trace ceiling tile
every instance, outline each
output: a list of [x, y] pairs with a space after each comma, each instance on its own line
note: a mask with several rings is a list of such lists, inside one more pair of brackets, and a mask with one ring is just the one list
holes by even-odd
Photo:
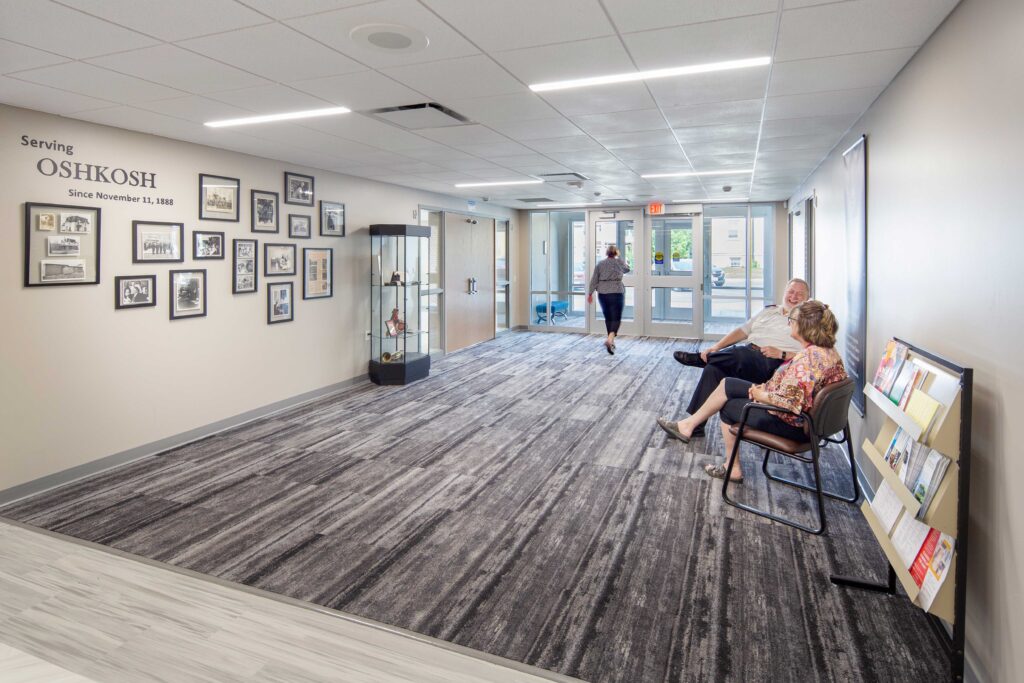
[[422, 136], [441, 143], [451, 145], [477, 144], [509, 142], [504, 136], [484, 126], [473, 124], [469, 125], [424, 129], [417, 132]]
[[89, 14], [165, 41], [175, 41], [198, 36], [229, 31], [270, 21], [267, 17], [233, 0], [140, 0], [62, 0], [62, 4], [69, 5]]
[[770, 120], [822, 115], [853, 114], [862, 114], [884, 89], [880, 85], [872, 88], [782, 96], [768, 98], [765, 110], [765, 119]]
[[415, 65], [382, 69], [383, 73], [447, 106], [447, 102], [463, 99], [470, 93], [481, 97], [514, 93], [525, 91], [525, 87], [509, 75], [486, 56], [476, 56]]
[[582, 131], [569, 120], [561, 117], [557, 118], [529, 120], [525, 121], [508, 121], [488, 124], [491, 128], [515, 140], [532, 140], [559, 137], [569, 137], [575, 135], [585, 135]]
[[89, 96], [121, 103], [128, 103], [166, 99], [184, 94], [181, 91], [118, 73], [80, 62], [72, 62], [19, 73], [17, 78]]
[[732, 166], [749, 168], [753, 167], [755, 158], [753, 152], [745, 152], [730, 154], [726, 153], [716, 154], [701, 154], [699, 155], [687, 150], [687, 154], [690, 161], [694, 167], [699, 169], [720, 168]]
[[616, 85], [578, 88], [563, 91], [545, 92], [542, 98], [565, 116], [574, 116], [653, 109], [656, 105], [644, 83], [625, 83]]
[[459, 149], [483, 158], [501, 157], [531, 153], [531, 149], [515, 142], [507, 141], [503, 142], [476, 144], [465, 144], [455, 145]]
[[817, 134], [764, 138], [761, 140], [759, 150], [766, 151], [786, 149], [800, 149], [817, 148], [829, 145], [834, 146], [838, 139], [836, 136], [830, 133], [822, 134]]
[[298, 111], [325, 107], [328, 103], [323, 100], [282, 85], [266, 85], [208, 94], [209, 98], [230, 104], [259, 113], [273, 113], [287, 111]]
[[4, 40], [0, 40], [0, 68], [3, 74], [8, 74], [23, 70], [59, 64], [70, 61], [66, 58], [52, 53], [21, 45]]
[[831, 148], [818, 148], [816, 149], [760, 151], [758, 158], [758, 163], [791, 162], [809, 164], [816, 166], [829, 152]]
[[619, 31], [625, 33], [673, 26], [706, 22], [768, 12], [775, 12], [778, 8], [778, 0], [730, 0], [726, 2], [719, 0], [650, 0], [641, 3], [634, 0], [604, 0], [604, 5], [607, 9]]
[[[479, 50], [416, 0], [384, 0], [371, 3], [286, 21], [288, 25], [317, 40], [370, 67], [379, 68], [422, 63], [478, 54]], [[399, 51], [376, 48], [357, 42], [349, 37], [353, 29], [368, 24], [388, 24], [414, 27], [424, 33], [429, 40], [429, 45], [421, 51], [408, 53]]]
[[329, 102], [355, 110], [364, 110], [418, 103], [429, 99], [420, 93], [380, 73], [368, 70], [345, 75], [290, 82], [291, 87], [318, 97]]
[[238, 0], [244, 4], [275, 19], [287, 19], [336, 10], [357, 5], [367, 4], [368, 0], [288, 0], [284, 3], [280, 0]]
[[835, 134], [837, 139], [859, 118], [859, 114], [845, 114], [845, 115], [810, 117], [795, 119], [781, 119], [764, 122], [762, 138], [783, 137], [796, 135], [829, 134]]
[[572, 136], [574, 137], [537, 140], [527, 141], [527, 146], [535, 150], [544, 154], [548, 154], [554, 152], [565, 152], [587, 150], [600, 150], [604, 148], [594, 140], [588, 136]]
[[851, 0], [844, 2], [784, 11], [779, 30], [779, 37], [775, 57], [778, 62], [827, 56], [920, 46], [955, 6], [958, 0], [902, 0], [896, 3], [889, 0]]
[[768, 93], [770, 97], [814, 92], [859, 89], [886, 86], [914, 54], [915, 47], [895, 50], [882, 51], [779, 63], [774, 64]]
[[[623, 35], [623, 40], [641, 70], [655, 69], [766, 56], [771, 56], [775, 37], [776, 15], [772, 13], [686, 26]], [[676, 77], [684, 80], [687, 76]]]
[[298, 125], [327, 133], [339, 137], [391, 151], [433, 147], [436, 143], [412, 132], [361, 114], [352, 113], [346, 115], [315, 118], [302, 121]]
[[62, 114], [113, 107], [115, 103], [46, 86], [6, 77], [0, 77], [0, 102], [56, 114]]
[[479, 0], [422, 0], [429, 7], [477, 45], [484, 46], [488, 52], [574, 41], [614, 34], [614, 29], [596, 0], [519, 0], [502, 3], [491, 2], [483, 9]]
[[759, 99], [764, 97], [770, 68], [766, 66], [723, 72], [700, 74], [677, 78], [656, 79], [648, 82], [652, 94], [660, 106], [664, 108], [687, 106], [701, 104]]
[[488, 97], [451, 100], [446, 106], [474, 121], [486, 124], [508, 121], [517, 121], [557, 117], [558, 112], [532, 92], [522, 92]]
[[672, 145], [662, 145], [651, 147], [633, 147], [616, 149], [613, 153], [620, 159], [631, 166], [635, 166], [637, 161], [674, 161], [680, 163], [686, 163], [686, 157], [683, 151], [676, 143]]
[[561, 44], [493, 53], [494, 59], [525, 83], [532, 84], [604, 75], [635, 72], [636, 68], [617, 36], [575, 42], [570, 45]]
[[157, 113], [198, 123], [203, 123], [216, 120], [243, 117], [253, 115], [251, 110], [195, 95], [178, 97], [137, 104], [138, 108]]
[[82, 13], [73, 9], [50, 2], [15, 0], [0, 0], [0, 37], [22, 44], [76, 59], [82, 59], [117, 51], [128, 50], [158, 44], [157, 40]]
[[730, 124], [754, 122], [760, 122], [764, 103], [763, 99], [744, 100], [665, 108], [663, 111], [672, 128], [720, 124]]
[[264, 79], [174, 46], [165, 44], [157, 46], [90, 59], [91, 64], [195, 94], [250, 87], [267, 83]]
[[286, 83], [362, 71], [366, 68], [357, 62], [284, 25], [275, 23], [179, 42], [182, 47], [277, 82]]
[[741, 124], [680, 128], [674, 129], [675, 134], [679, 141], [685, 146], [691, 143], [712, 142], [724, 142], [741, 141], [745, 146], [756, 144], [760, 126], [757, 122]]
[[621, 112], [608, 114], [596, 114], [574, 117], [572, 121], [589, 134], [594, 135], [613, 133], [625, 133], [660, 130], [667, 130], [668, 126], [661, 112], [656, 109], [645, 109], [645, 110]]
[[600, 134], [593, 136], [599, 143], [609, 149], [629, 148], [634, 147], [645, 147], [657, 145], [678, 146], [678, 142], [670, 130], [655, 130], [653, 131]]

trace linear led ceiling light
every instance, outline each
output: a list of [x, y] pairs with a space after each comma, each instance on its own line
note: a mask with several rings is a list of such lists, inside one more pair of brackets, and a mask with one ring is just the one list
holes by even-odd
[[592, 202], [590, 203], [544, 203], [536, 204], [535, 207], [540, 208], [572, 208], [594, 206], [601, 206], [602, 202]]
[[619, 83], [712, 72], [768, 65], [772, 62], [770, 57], [758, 57], [747, 59], [726, 61], [637, 72], [535, 84], [529, 86], [532, 91], [541, 92], [607, 84]]
[[482, 182], [476, 183], [465, 183], [455, 184], [455, 188], [487, 187], [496, 186], [530, 185], [535, 184], [542, 184], [544, 180], [533, 180], [511, 181]]
[[347, 107], [332, 107], [326, 108], [277, 114], [264, 115], [207, 122], [203, 125], [210, 127], [217, 128], [271, 122], [318, 117], [337, 115], [352, 112]]
[[712, 203], [747, 203], [750, 199], [746, 197], [738, 197], [736, 198], [699, 199], [682, 200], [678, 199], [670, 200], [674, 204], [689, 204]]
[[700, 172], [657, 173], [641, 175], [640, 177], [645, 179], [656, 178], [688, 177], [709, 176], [734, 175], [752, 174], [755, 169], [736, 169], [734, 170], [704, 171]]

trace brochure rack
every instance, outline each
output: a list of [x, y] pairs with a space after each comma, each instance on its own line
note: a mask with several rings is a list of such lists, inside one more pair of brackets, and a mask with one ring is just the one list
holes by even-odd
[[[903, 515], [916, 515], [920, 504], [882, 455], [897, 429], [902, 428], [912, 436], [944, 454], [952, 461], [922, 521], [931, 527], [955, 538], [955, 549], [949, 573], [928, 609], [929, 622], [939, 635], [949, 657], [951, 681], [962, 681], [964, 673], [965, 620], [971, 437], [972, 371], [907, 342], [897, 339], [909, 349], [907, 360], [925, 364], [935, 373], [922, 388], [926, 393], [938, 381], [958, 382], [959, 389], [950, 403], [944, 406], [929, 429], [923, 428], [884, 394], [869, 383], [864, 390], [869, 404], [881, 410], [886, 417], [874, 440], [864, 439], [862, 451], [890, 486], [904, 506]], [[875, 514], [870, 502], [865, 501], [860, 508], [889, 562], [888, 583], [880, 584], [839, 576], [830, 577], [834, 584], [896, 594], [898, 580], [912, 602], [920, 606], [920, 589], [901, 559], [890, 535]]]

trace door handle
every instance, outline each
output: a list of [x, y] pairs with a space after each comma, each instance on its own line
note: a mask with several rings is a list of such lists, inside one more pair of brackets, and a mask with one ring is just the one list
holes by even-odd
[[475, 278], [471, 278], [472, 287], [472, 291], [473, 295], [478, 293], [477, 278], [473, 277]]
[[474, 278], [471, 277], [467, 279], [467, 294], [474, 294]]

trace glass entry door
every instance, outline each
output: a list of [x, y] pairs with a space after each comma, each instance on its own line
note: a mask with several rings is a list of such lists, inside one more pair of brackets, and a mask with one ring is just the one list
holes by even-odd
[[[620, 255], [631, 268], [631, 272], [622, 278], [625, 289], [625, 302], [619, 334], [638, 335], [644, 334], [642, 319], [638, 318], [638, 312], [643, 312], [643, 262], [637, 260], [643, 253], [640, 233], [637, 226], [642, 225], [642, 213], [638, 210], [617, 211], [613, 217], [605, 218], [608, 212], [594, 211], [589, 212], [592, 240], [589, 252], [591, 257], [585, 276], [583, 286], [585, 292], [595, 265], [606, 256], [607, 246], [614, 244], [620, 249]], [[591, 333], [602, 335], [605, 331], [604, 319], [596, 294], [589, 308], [589, 328]]]
[[586, 261], [586, 214], [582, 211], [552, 211], [530, 213], [530, 326], [536, 329], [550, 329], [572, 331], [587, 331], [586, 285], [589, 274]]
[[649, 260], [647, 289], [649, 307], [645, 308], [648, 313], [644, 322], [645, 334], [652, 336], [696, 338], [700, 336], [702, 312], [700, 304], [703, 286], [701, 264], [702, 244], [701, 215], [697, 213], [691, 215], [649, 216], [647, 234]]

